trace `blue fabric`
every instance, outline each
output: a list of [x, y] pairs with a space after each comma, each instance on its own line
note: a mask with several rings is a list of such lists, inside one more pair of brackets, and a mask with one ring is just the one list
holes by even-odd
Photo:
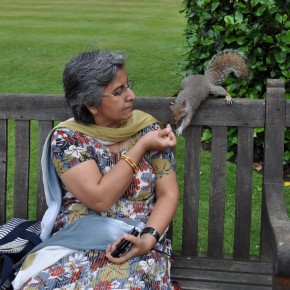
[[41, 225], [42, 231], [40, 237], [43, 241], [48, 239], [51, 235], [52, 230], [56, 219], [60, 209], [62, 200], [62, 189], [59, 178], [55, 170], [50, 154], [50, 142], [51, 136], [54, 130], [54, 128], [49, 134], [45, 142], [43, 149], [41, 161], [42, 169], [43, 180], [45, 195], [48, 208], [45, 213], [42, 220]]
[[[47, 246], [60, 246], [75, 250], [105, 250], [109, 244], [111, 244], [118, 238], [124, 234], [130, 232], [135, 227], [141, 231], [144, 227], [144, 223], [138, 221], [121, 218], [116, 218], [116, 219], [108, 217], [93, 215], [89, 215], [82, 217], [62, 229], [46, 240], [34, 247], [28, 254], [33, 253]], [[15, 265], [15, 269], [19, 269], [27, 256], [25, 256], [20, 262]]]
[[82, 217], [55, 233], [52, 237], [38, 245], [29, 253], [31, 253], [47, 246], [62, 246], [70, 249], [81, 250], [88, 250], [92, 249], [105, 250], [109, 244], [113, 243], [118, 238], [124, 234], [130, 232], [135, 226], [141, 230], [145, 227], [142, 222], [125, 219], [115, 219], [107, 217], [92, 215], [88, 215], [83, 217]]

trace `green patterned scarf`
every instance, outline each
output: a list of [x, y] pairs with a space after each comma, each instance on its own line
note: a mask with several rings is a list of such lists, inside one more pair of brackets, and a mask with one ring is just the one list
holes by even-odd
[[134, 110], [131, 118], [125, 122], [118, 128], [102, 127], [94, 124], [88, 123], [90, 124], [84, 124], [80, 122], [76, 122], [73, 118], [65, 121], [58, 124], [55, 128], [60, 128], [64, 127], [68, 129], [78, 131], [87, 135], [103, 140], [111, 142], [120, 142], [128, 139], [141, 130], [147, 127], [153, 123], [157, 122], [161, 125], [158, 120], [149, 114], [146, 113], [139, 110]]

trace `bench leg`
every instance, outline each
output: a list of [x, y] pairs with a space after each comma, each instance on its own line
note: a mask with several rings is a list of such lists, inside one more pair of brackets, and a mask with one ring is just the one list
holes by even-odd
[[290, 290], [290, 278], [279, 277], [277, 276], [273, 279], [275, 279], [274, 284], [274, 289], [277, 290]]

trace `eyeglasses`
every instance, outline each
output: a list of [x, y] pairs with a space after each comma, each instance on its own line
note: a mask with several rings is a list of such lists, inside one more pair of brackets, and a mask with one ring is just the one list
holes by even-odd
[[133, 80], [128, 80], [126, 86], [121, 86], [118, 91], [115, 92], [110, 94], [104, 94], [103, 97], [110, 96], [114, 97], [118, 97], [125, 96], [123, 95], [127, 92], [128, 88], [132, 89], [133, 87]]

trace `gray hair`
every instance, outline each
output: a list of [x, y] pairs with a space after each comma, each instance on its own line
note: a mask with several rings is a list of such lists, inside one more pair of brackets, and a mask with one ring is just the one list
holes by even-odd
[[63, 74], [63, 82], [66, 101], [72, 110], [74, 117], [76, 121], [81, 121], [85, 123], [93, 123], [94, 121], [92, 116], [86, 106], [98, 107], [101, 103], [103, 92], [105, 88], [115, 77], [118, 70], [124, 67], [125, 63], [125, 55], [116, 53], [100, 51], [83, 52], [72, 59], [66, 64]]

